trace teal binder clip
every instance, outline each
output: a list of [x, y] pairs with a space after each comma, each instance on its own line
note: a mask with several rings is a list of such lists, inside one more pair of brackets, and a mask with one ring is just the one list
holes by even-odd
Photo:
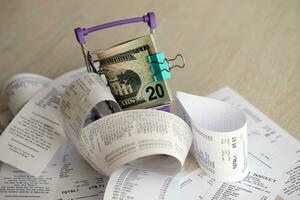
[[166, 80], [170, 78], [171, 78], [171, 72], [170, 74], [169, 64], [170, 63], [166, 62], [165, 54], [162, 52], [152, 55], [149, 55], [147, 58], [148, 63], [149, 62], [151, 66], [150, 67], [152, 72], [154, 76], [154, 80], [157, 81]]
[[[166, 59], [164, 52], [159, 52], [159, 53], [147, 56], [147, 60], [150, 65], [151, 70], [153, 74], [153, 77], [155, 81], [167, 80], [167, 79], [171, 78], [171, 74], [170, 70], [175, 67], [184, 68], [185, 64], [185, 62], [184, 58], [181, 54], [177, 54], [175, 58], [173, 59]], [[179, 56], [182, 60], [183, 65], [178, 65], [170, 66], [169, 63], [171, 61], [175, 61]]]

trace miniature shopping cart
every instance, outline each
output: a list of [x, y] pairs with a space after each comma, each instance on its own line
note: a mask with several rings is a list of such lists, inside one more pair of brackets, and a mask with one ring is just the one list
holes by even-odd
[[[121, 20], [107, 23], [92, 27], [88, 28], [83, 28], [79, 27], [74, 30], [75, 32], [76, 38], [79, 43], [81, 47], [84, 59], [88, 72], [93, 72], [100, 75], [104, 73], [100, 65], [97, 71], [96, 67], [98, 63], [98, 60], [93, 58], [93, 52], [87, 49], [86, 41], [85, 37], [91, 33], [101, 30], [113, 27], [132, 23], [143, 22], [149, 26], [151, 34], [154, 34], [154, 30], [156, 27], [156, 18], [154, 12], [148, 12], [147, 14], [141, 17], [131, 18]], [[174, 59], [166, 59], [164, 52], [160, 52], [153, 55], [148, 56], [147, 59], [150, 65], [155, 81], [169, 79], [171, 76], [170, 70], [174, 67], [178, 67], [182, 68], [186, 65], [183, 56], [178, 53]], [[170, 66], [170, 61], [175, 61], [178, 57], [182, 59], [182, 65], [177, 65]]]
[[80, 43], [84, 59], [88, 72], [94, 72], [100, 74], [102, 73], [100, 69], [101, 68], [100, 66], [98, 71], [95, 67], [95, 63], [98, 62], [92, 58], [91, 51], [88, 50], [86, 45], [86, 41], [85, 37], [90, 34], [90, 33], [109, 28], [116, 26], [118, 26], [132, 23], [143, 22], [147, 23], [147, 24], [150, 28], [150, 33], [154, 33], [154, 29], [156, 28], [156, 20], [154, 12], [150, 12], [145, 15], [141, 17], [131, 18], [107, 23], [92, 27], [88, 28], [83, 28], [79, 27], [74, 30], [75, 32], [76, 38], [79, 43]]

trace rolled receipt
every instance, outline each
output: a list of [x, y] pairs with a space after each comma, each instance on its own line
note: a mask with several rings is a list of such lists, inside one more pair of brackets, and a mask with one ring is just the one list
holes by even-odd
[[48, 78], [40, 75], [27, 73], [21, 73], [23, 74], [19, 74], [12, 77], [7, 81], [3, 87], [2, 94], [3, 97], [7, 98], [9, 108], [13, 115], [16, 115], [19, 110], [23, 107], [25, 103], [31, 99], [40, 89], [44, 88], [50, 84], [51, 80], [51, 79]]
[[247, 159], [248, 155], [247, 146], [247, 130], [246, 117], [240, 110], [225, 102], [205, 97], [197, 96], [181, 92], [177, 92], [175, 100], [176, 100], [176, 107], [178, 115], [190, 125], [193, 133], [193, 143], [192, 152], [198, 163], [203, 170], [217, 180], [228, 182], [233, 182], [242, 180], [248, 173]]
[[115, 170], [128, 163], [138, 168], [147, 169], [166, 174], [176, 174], [182, 167], [190, 147], [192, 138], [190, 127], [181, 119], [175, 115], [166, 112], [154, 110], [147, 110], [143, 109], [120, 112], [108, 115], [86, 125], [85, 121], [91, 110], [97, 105], [104, 101], [109, 101], [111, 105], [118, 105], [110, 92], [109, 88], [102, 82], [97, 74], [89, 73], [83, 75], [71, 83], [64, 92], [60, 105], [64, 130], [66, 134], [76, 147], [79, 152], [89, 163], [92, 167], [101, 173], [110, 176]]

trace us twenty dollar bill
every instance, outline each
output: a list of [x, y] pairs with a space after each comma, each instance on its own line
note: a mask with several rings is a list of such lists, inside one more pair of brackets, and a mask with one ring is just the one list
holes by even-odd
[[157, 53], [157, 46], [153, 35], [150, 34], [121, 44], [97, 53], [98, 58], [100, 62], [100, 66], [103, 70], [112, 93], [122, 109], [149, 108], [166, 104], [171, 103], [171, 96], [166, 81], [154, 81], [153, 74], [150, 69], [150, 65], [147, 60], [146, 56]]

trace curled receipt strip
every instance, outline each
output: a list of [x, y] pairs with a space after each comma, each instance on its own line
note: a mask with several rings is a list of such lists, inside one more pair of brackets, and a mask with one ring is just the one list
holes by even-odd
[[[62, 93], [67, 85], [76, 77], [80, 74], [84, 73], [86, 69], [80, 68], [64, 74], [52, 81], [49, 79], [41, 77], [37, 75], [18, 75], [9, 80], [3, 89], [3, 94], [8, 100], [9, 106], [14, 115], [17, 112], [14, 118], [1, 135], [0, 140], [0, 160], [30, 174], [30, 175], [39, 176], [63, 143], [66, 138], [59, 120], [60, 113], [59, 110], [59, 103]], [[49, 85], [41, 90], [47, 84]], [[16, 98], [20, 100], [12, 100]], [[29, 101], [25, 104], [28, 99]]]
[[19, 110], [23, 107], [25, 103], [31, 99], [41, 88], [45, 88], [46, 86], [50, 84], [51, 80], [49, 78], [35, 74], [25, 73], [21, 73], [23, 74], [18, 74], [12, 77], [7, 81], [3, 87], [2, 94], [3, 97], [7, 98], [8, 104], [8, 106], [13, 115], [16, 115]]
[[85, 126], [85, 120], [93, 108], [98, 104], [104, 101], [116, 102], [105, 83], [101, 81], [98, 75], [93, 73], [89, 73], [83, 75], [71, 83], [64, 92], [60, 105], [62, 116], [63, 126], [66, 134], [76, 147], [84, 158], [99, 172], [109, 176], [116, 170], [125, 164], [128, 163], [138, 168], [147, 169], [165, 174], [175, 175], [182, 167], [190, 147], [191, 143], [191, 131], [187, 124], [177, 116], [170, 113], [160, 111], [140, 109], [120, 112], [105, 116]]
[[217, 100], [205, 97], [201, 97], [181, 92], [177, 92], [176, 99], [177, 113], [192, 127], [193, 137], [193, 143], [192, 152], [198, 163], [204, 171], [216, 179], [221, 181], [230, 182], [239, 181], [243, 179], [248, 173], [247, 159], [248, 155], [247, 146], [247, 127], [245, 115], [238, 109], [227, 103]]
[[[110, 113], [118, 111], [115, 100], [109, 91], [108, 87], [99, 80], [99, 76], [94, 74], [86, 74], [85, 69], [79, 69], [64, 74], [52, 81], [50, 79], [27, 75], [11, 79], [3, 90], [7, 99], [12, 102], [22, 90], [22, 96], [26, 96], [29, 88], [28, 98], [19, 102], [11, 103], [11, 109], [17, 114], [1, 135], [0, 140], [0, 160], [32, 175], [39, 176], [43, 170], [66, 139], [65, 131], [78, 150], [96, 170], [106, 175], [110, 175], [115, 170], [123, 164], [128, 163], [135, 166], [170, 174], [176, 173], [182, 166], [191, 144], [191, 130], [183, 120], [172, 114], [159, 111], [145, 110], [122, 112], [109, 115], [106, 111], [95, 118], [90, 114], [91, 108], [97, 111], [105, 105], [114, 111]], [[76, 130], [71, 133], [63, 128]], [[34, 81], [27, 80], [29, 78], [34, 79]]]

